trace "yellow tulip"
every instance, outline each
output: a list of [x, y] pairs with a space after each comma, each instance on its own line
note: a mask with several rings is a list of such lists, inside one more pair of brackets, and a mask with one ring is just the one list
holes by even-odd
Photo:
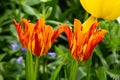
[[120, 16], [120, 0], [80, 0], [80, 2], [84, 9], [93, 16], [97, 18], [102, 18], [108, 20], [113, 20]]

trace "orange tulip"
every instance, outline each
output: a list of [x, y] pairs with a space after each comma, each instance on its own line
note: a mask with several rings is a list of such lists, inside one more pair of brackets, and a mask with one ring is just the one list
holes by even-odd
[[76, 19], [74, 21], [74, 32], [72, 32], [71, 28], [64, 24], [61, 24], [61, 27], [64, 28], [64, 31], [68, 39], [69, 46], [72, 57], [76, 60], [80, 61], [87, 60], [91, 55], [93, 50], [98, 43], [102, 41], [104, 37], [102, 36], [108, 31], [104, 30], [96, 30], [96, 29], [98, 25], [98, 23], [95, 23], [88, 29], [87, 30], [85, 25], [83, 29], [83, 27], [80, 21]]
[[55, 40], [60, 34], [61, 33], [63, 32], [62, 28], [56, 29], [58, 30], [53, 31], [53, 28], [51, 26], [47, 25], [45, 25], [45, 23], [44, 19], [40, 18], [36, 23], [37, 24], [30, 23], [30, 21], [25, 19], [22, 19], [22, 22], [24, 26], [24, 29], [22, 29], [22, 26], [14, 20], [14, 23], [16, 27], [16, 29], [18, 33], [19, 38], [21, 43], [24, 47], [29, 49], [35, 56], [41, 56], [47, 53], [49, 49], [50, 49], [52, 45]]

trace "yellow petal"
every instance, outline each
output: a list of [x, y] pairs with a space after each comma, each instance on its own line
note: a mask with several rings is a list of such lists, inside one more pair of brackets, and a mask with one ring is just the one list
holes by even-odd
[[[108, 7], [109, 9], [109, 13], [107, 10], [108, 14], [107, 13], [105, 18], [109, 20], [112, 19], [110, 20], [116, 19], [119, 15], [120, 17], [120, 0], [115, 0], [117, 1], [111, 0], [110, 3], [111, 4], [107, 6], [110, 6]], [[105, 8], [105, 10], [106, 10], [106, 9]]]
[[112, 0], [80, 0], [81, 4], [85, 10], [93, 16], [97, 18], [101, 18], [109, 20], [111, 20], [116, 19], [119, 15], [120, 17], [120, 6], [119, 8], [120, 4], [120, 0], [114, 0], [116, 1]]
[[101, 14], [100, 9], [101, 11], [101, 3], [104, 1], [100, 0], [80, 0], [82, 5], [83, 5], [84, 9], [89, 13], [93, 15], [93, 16], [99, 18], [97, 17], [101, 17], [100, 14]]
[[84, 9], [88, 12], [90, 12], [86, 2], [86, 0], [80, 0], [80, 2]]
[[83, 31], [84, 33], [88, 32], [88, 31], [90, 28], [92, 24], [97, 22], [97, 19], [92, 16], [90, 16], [83, 24]]

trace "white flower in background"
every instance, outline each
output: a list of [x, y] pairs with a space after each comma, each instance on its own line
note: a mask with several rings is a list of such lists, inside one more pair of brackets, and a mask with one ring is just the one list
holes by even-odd
[[117, 20], [119, 23], [120, 25], [120, 17], [118, 17]]

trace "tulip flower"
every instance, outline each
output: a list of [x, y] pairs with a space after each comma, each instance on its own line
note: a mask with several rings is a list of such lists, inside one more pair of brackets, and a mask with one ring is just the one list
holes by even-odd
[[24, 26], [24, 30], [21, 25], [22, 24], [17, 23], [14, 19], [14, 23], [16, 27], [16, 29], [18, 33], [19, 38], [21, 43], [24, 47], [29, 49], [35, 56], [41, 56], [47, 53], [48, 51], [51, 47], [56, 38], [60, 35], [61, 32], [62, 34], [62, 29], [58, 29], [54, 31], [53, 32], [53, 28], [49, 25], [46, 25], [44, 19], [40, 18], [36, 23], [37, 24], [30, 23], [30, 21], [25, 19], [22, 19], [22, 22]]
[[80, 0], [80, 2], [84, 9], [93, 16], [97, 18], [102, 18], [108, 20], [113, 20], [120, 16], [120, 0]]
[[92, 52], [96, 45], [104, 39], [103, 35], [108, 31], [104, 30], [96, 30], [96, 29], [98, 25], [98, 23], [95, 23], [88, 29], [87, 30], [87, 26], [82, 26], [81, 22], [79, 20], [75, 19], [74, 22], [74, 32], [72, 32], [72, 29], [68, 26], [64, 24], [61, 24], [61, 27], [64, 28], [64, 31], [68, 39], [68, 42], [70, 50], [72, 56], [75, 60], [82, 61], [86, 60], [91, 56]]

